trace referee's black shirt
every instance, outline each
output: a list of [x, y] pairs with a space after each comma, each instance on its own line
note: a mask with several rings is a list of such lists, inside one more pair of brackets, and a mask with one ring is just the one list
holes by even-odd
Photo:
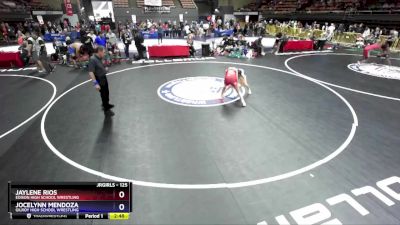
[[96, 78], [96, 79], [100, 84], [101, 86], [101, 81], [106, 80], [106, 76], [107, 72], [103, 64], [101, 59], [95, 54], [90, 58], [88, 68], [89, 72], [93, 72]]

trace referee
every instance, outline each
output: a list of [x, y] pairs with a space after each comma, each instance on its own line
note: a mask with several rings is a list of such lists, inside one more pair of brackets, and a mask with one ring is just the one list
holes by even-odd
[[110, 109], [114, 107], [114, 105], [110, 104], [109, 101], [109, 91], [108, 82], [106, 76], [107, 71], [104, 66], [102, 62], [103, 57], [104, 59], [105, 52], [105, 48], [102, 46], [98, 46], [96, 50], [94, 55], [90, 58], [88, 67], [89, 71], [89, 75], [92, 80], [95, 87], [100, 93], [100, 94], [102, 101], [102, 105], [105, 112], [109, 111]]

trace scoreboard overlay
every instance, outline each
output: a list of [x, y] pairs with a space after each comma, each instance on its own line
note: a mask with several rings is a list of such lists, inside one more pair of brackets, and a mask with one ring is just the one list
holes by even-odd
[[100, 219], [123, 220], [129, 219], [129, 216], [132, 211], [132, 184], [129, 182], [59, 182], [55, 183], [43, 182], [8, 182], [8, 210], [11, 219]]

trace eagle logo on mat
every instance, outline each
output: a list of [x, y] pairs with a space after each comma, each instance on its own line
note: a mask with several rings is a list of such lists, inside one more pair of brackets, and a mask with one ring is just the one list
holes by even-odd
[[[165, 83], [159, 87], [158, 92], [159, 97], [167, 102], [179, 105], [193, 107], [207, 107], [218, 106], [232, 103], [239, 99], [239, 97], [233, 89], [229, 89], [225, 94], [223, 100], [221, 97], [222, 88], [224, 87], [224, 79], [217, 77], [187, 77], [170, 81]], [[244, 88], [241, 88], [241, 94], [244, 94]]]
[[360, 64], [354, 63], [348, 65], [348, 68], [353, 71], [368, 75], [373, 76], [390, 79], [396, 79], [400, 80], [400, 67], [371, 63], [362, 63]]

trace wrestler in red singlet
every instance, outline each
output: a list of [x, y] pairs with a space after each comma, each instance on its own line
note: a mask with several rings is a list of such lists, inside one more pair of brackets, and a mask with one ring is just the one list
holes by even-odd
[[238, 83], [238, 77], [237, 70], [233, 68], [228, 68], [227, 70], [226, 68], [225, 77], [225, 85], [227, 86], [232, 85], [233, 87], [237, 87]]
[[379, 43], [374, 43], [376, 44], [369, 45], [365, 47], [363, 53], [364, 59], [368, 59], [369, 57], [369, 55], [370, 51], [378, 49], [381, 49], [381, 44]]
[[235, 67], [229, 67], [229, 68], [225, 70], [225, 76], [224, 83], [225, 85], [222, 90], [221, 95], [221, 97], [222, 101], [224, 98], [224, 94], [227, 89], [231, 87], [235, 90], [240, 99], [242, 106], [246, 106], [246, 103], [242, 95], [239, 90], [241, 86], [246, 87], [248, 90], [248, 94], [251, 94], [251, 90], [248, 84], [246, 76], [243, 69], [233, 68]]
[[391, 63], [389, 55], [390, 51], [390, 47], [388, 43], [386, 42], [382, 43], [384, 44], [377, 43], [366, 46], [363, 51], [363, 60], [359, 61], [358, 64], [362, 63], [366, 63], [370, 55], [370, 52], [373, 50], [381, 50], [382, 52], [381, 54], [377, 55], [377, 57], [386, 59], [388, 65], [391, 65]]

